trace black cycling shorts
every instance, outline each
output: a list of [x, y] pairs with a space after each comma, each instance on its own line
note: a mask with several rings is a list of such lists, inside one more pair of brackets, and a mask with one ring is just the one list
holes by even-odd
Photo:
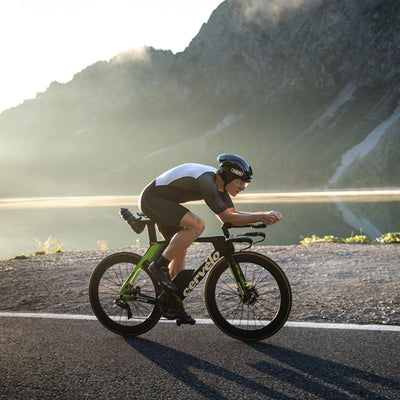
[[145, 215], [156, 223], [158, 229], [165, 239], [169, 241], [178, 232], [184, 228], [179, 226], [180, 222], [183, 217], [189, 210], [180, 204], [160, 197], [156, 194], [156, 189], [155, 182], [153, 182], [147, 186], [140, 195], [139, 206], [141, 210]]

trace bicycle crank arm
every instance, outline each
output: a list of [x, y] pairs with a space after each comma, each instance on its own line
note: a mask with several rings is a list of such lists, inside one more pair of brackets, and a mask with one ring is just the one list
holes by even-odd
[[153, 297], [145, 295], [139, 295], [135, 300], [146, 303], [155, 305], [157, 302], [157, 300]]
[[155, 298], [150, 296], [141, 294], [142, 295], [122, 295], [119, 300], [126, 302], [127, 301], [137, 301], [150, 304], [156, 304], [157, 302]]

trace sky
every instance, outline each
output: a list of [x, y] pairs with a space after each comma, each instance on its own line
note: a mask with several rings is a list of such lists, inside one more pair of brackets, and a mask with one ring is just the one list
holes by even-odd
[[176, 53], [184, 50], [200, 29], [203, 23], [207, 22], [212, 12], [224, 0], [0, 0], [0, 50], [1, 54], [0, 73], [0, 113], [8, 108], [21, 104], [24, 100], [34, 98], [38, 92], [44, 92], [52, 81], [63, 83], [70, 81], [75, 73], [100, 60], [108, 60], [120, 52], [139, 46], [152, 46], [158, 49], [168, 49]]

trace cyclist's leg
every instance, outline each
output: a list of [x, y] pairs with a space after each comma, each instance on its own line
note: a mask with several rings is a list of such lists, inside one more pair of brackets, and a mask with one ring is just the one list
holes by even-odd
[[173, 279], [177, 274], [185, 269], [185, 263], [186, 255], [187, 251], [186, 250], [177, 256], [172, 260], [171, 261], [169, 265], [169, 272], [172, 280]]
[[179, 224], [180, 227], [184, 228], [176, 233], [172, 238], [169, 244], [165, 250], [163, 256], [170, 261], [181, 255], [185, 252], [188, 247], [201, 235], [205, 228], [205, 224], [203, 220], [192, 212], [188, 211], [182, 218]]
[[169, 265], [172, 267], [172, 276], [184, 268], [184, 258], [186, 250], [199, 235], [203, 232], [205, 224], [203, 220], [191, 212], [182, 205], [158, 196], [153, 183], [146, 188], [142, 193], [140, 197], [140, 208], [146, 215], [156, 222], [159, 230], [166, 240], [170, 241], [169, 245], [162, 255], [154, 262], [149, 267], [150, 271], [155, 274], [162, 284], [166, 287], [173, 290], [177, 289], [171, 281], [171, 277], [168, 270]]
[[[169, 278], [172, 279], [181, 271], [185, 269], [186, 250], [198, 236], [200, 236], [204, 229], [204, 221], [191, 212], [187, 211], [180, 221], [180, 227], [166, 226], [161, 223], [157, 224], [159, 231], [169, 243], [169, 244], [165, 252], [155, 261], [154, 265], [164, 263], [164, 267], [166, 267], [166, 261], [169, 261]], [[192, 325], [196, 322], [194, 318], [187, 314], [182, 307], [182, 313], [177, 319], [177, 325], [186, 324]], [[161, 280], [165, 286], [173, 290], [177, 290], [177, 288], [172, 281], [167, 282], [165, 278]], [[151, 264], [149, 268], [154, 269], [154, 268]]]
[[[186, 251], [184, 251], [173, 259], [169, 264], [169, 273], [172, 280], [180, 271], [185, 270], [185, 265]], [[158, 230], [166, 241], [170, 242], [173, 237], [176, 233], [184, 228], [177, 226], [169, 226], [158, 223], [157, 226]]]

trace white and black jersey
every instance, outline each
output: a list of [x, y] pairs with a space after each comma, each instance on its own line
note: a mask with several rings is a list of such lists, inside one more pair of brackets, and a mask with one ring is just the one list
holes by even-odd
[[215, 214], [219, 214], [228, 208], [233, 207], [231, 199], [227, 192], [219, 192], [216, 183], [216, 175], [217, 169], [213, 167], [205, 165], [189, 163], [178, 166], [168, 171], [156, 178], [155, 183], [157, 194], [166, 199], [180, 203], [196, 200], [204, 200], [208, 206]]
[[189, 210], [180, 204], [196, 200], [204, 200], [207, 205], [215, 214], [219, 214], [229, 208], [233, 208], [233, 203], [228, 193], [218, 191], [216, 180], [217, 169], [206, 165], [191, 163], [178, 166], [167, 171], [158, 177], [149, 185], [145, 188], [140, 197], [140, 206], [143, 212], [150, 218], [159, 224], [178, 227], [181, 219]]

